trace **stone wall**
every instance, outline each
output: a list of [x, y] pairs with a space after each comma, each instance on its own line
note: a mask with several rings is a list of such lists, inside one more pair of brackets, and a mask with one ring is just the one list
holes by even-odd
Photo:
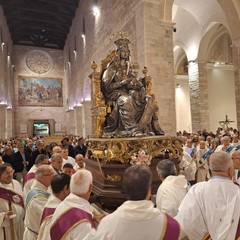
[[[63, 51], [59, 50], [43, 48], [39, 48], [29, 47], [14, 45], [13, 54], [14, 52], [14, 70], [15, 68], [14, 77], [14, 100], [15, 120], [15, 136], [28, 136], [32, 131], [28, 123], [30, 119], [42, 120], [43, 119], [53, 119], [57, 124], [61, 124], [61, 132], [51, 133], [52, 134], [62, 134], [66, 133], [66, 111], [65, 107], [66, 103], [66, 87], [63, 76], [64, 76], [63, 59]], [[45, 77], [52, 78], [62, 78], [63, 96], [63, 106], [59, 107], [35, 106], [19, 106], [19, 96], [18, 92], [19, 84], [19, 76]], [[33, 61], [33, 66], [31, 71], [26, 63], [26, 56], [34, 50], [42, 51], [42, 52], [47, 54], [50, 58], [50, 68], [47, 64], [46, 66], [43, 65], [44, 61], [39, 61], [38, 63], [37, 57]], [[27, 126], [27, 133], [20, 133], [21, 126]]]
[[[131, 42], [131, 49], [132, 59], [140, 63], [140, 71], [146, 64], [149, 69], [149, 75], [153, 75], [153, 93], [156, 97], [160, 109], [159, 113], [160, 125], [167, 134], [175, 134], [176, 130], [175, 103], [175, 97], [174, 93], [175, 87], [173, 69], [172, 22], [163, 22], [160, 15], [161, 5], [159, 1], [145, 0], [138, 1], [136, 0], [126, 0], [116, 1], [111, 0], [107, 1], [98, 1], [101, 13], [98, 19], [92, 13], [91, 8], [92, 1], [81, 1], [74, 20], [64, 48], [64, 57], [66, 72], [66, 80], [68, 87], [68, 107], [72, 109], [80, 104], [85, 100], [84, 83], [91, 72], [91, 64], [92, 60], [96, 61], [99, 66], [101, 60], [105, 58], [109, 51], [115, 49], [113, 41], [116, 37], [116, 33], [120, 31], [127, 32]], [[82, 116], [85, 123], [90, 121], [91, 116], [83, 112]], [[82, 39], [83, 28], [85, 22], [85, 37]], [[90, 132], [86, 128], [84, 132]]]
[[0, 8], [0, 106], [0, 112], [1, 110], [0, 119], [0, 139], [4, 139], [12, 137], [14, 134], [14, 128], [12, 123], [14, 116], [12, 111], [13, 97], [13, 59], [12, 42], [11, 38], [5, 17], [1, 5]]

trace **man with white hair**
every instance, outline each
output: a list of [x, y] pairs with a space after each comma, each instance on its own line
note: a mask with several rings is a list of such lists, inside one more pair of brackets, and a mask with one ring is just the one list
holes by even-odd
[[88, 239], [92, 239], [95, 234], [95, 226], [92, 213], [91, 207], [88, 201], [92, 190], [92, 183], [93, 179], [90, 171], [83, 169], [85, 170], [77, 171], [72, 177], [70, 183], [70, 195], [65, 198], [59, 205], [56, 209], [52, 217], [50, 233], [51, 239], [57, 240], [62, 239], [82, 239], [86, 240]]
[[51, 157], [51, 165], [56, 174], [60, 174], [62, 172], [62, 168], [63, 158], [61, 154], [59, 153], [54, 153]]
[[210, 180], [206, 182], [201, 182], [191, 187], [189, 191], [183, 200], [179, 208], [179, 212], [175, 218], [179, 223], [190, 240], [203, 239], [212, 239], [223, 240], [228, 239], [230, 240], [239, 239], [240, 235], [240, 225], [239, 221], [240, 217], [240, 209], [239, 205], [240, 201], [240, 188], [233, 183], [232, 179], [234, 175], [234, 170], [233, 163], [228, 153], [224, 152], [215, 152], [210, 157], [209, 163], [212, 176]]
[[216, 152], [222, 151], [226, 152], [230, 154], [234, 151], [235, 148], [234, 145], [231, 144], [231, 141], [229, 137], [227, 136], [225, 136], [221, 138], [221, 140], [222, 144], [217, 147], [215, 151]]

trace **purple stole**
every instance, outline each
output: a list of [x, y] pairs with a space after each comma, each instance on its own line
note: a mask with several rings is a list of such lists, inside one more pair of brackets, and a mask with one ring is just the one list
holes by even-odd
[[165, 214], [164, 227], [162, 235], [160, 239], [163, 240], [178, 240], [180, 235], [180, 227], [177, 221], [167, 214]]
[[40, 225], [44, 222], [43, 221], [47, 220], [45, 219], [47, 218], [51, 216], [52, 216], [56, 209], [57, 208], [49, 208], [45, 207], [42, 214], [41, 218]]
[[12, 204], [16, 204], [19, 205], [24, 208], [24, 204], [23, 197], [17, 193], [12, 191], [13, 190], [10, 190], [0, 187], [0, 199], [1, 199], [5, 200], [9, 202], [9, 200]]
[[81, 209], [77, 208], [71, 208], [65, 212], [61, 215], [59, 217], [53, 224], [50, 230], [50, 233], [51, 239], [58, 240], [63, 239], [68, 232], [69, 234], [69, 231], [77, 225], [83, 222], [90, 222], [93, 228], [95, 228], [95, 225], [93, 220], [92, 215]]
[[237, 230], [235, 238], [235, 240], [239, 240], [240, 238], [240, 218], [239, 220]]
[[24, 179], [23, 185], [25, 185], [28, 180], [35, 179], [35, 173], [33, 172], [31, 172], [27, 174]]

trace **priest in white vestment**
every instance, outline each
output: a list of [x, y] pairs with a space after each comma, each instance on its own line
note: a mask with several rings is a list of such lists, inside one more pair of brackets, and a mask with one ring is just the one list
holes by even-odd
[[153, 204], [150, 200], [151, 192], [152, 174], [148, 166], [140, 165], [133, 165], [125, 170], [123, 178], [123, 186], [128, 200], [121, 205], [116, 211], [103, 218], [98, 226], [96, 235], [94, 240], [147, 240], [152, 240], [167, 239], [175, 240], [179, 239], [180, 228], [177, 222], [170, 216], [161, 212], [159, 209], [155, 208]]
[[199, 148], [196, 153], [196, 157], [197, 171], [197, 182], [207, 181], [207, 175], [208, 177], [209, 169], [208, 158], [212, 151], [206, 147], [205, 141], [201, 140], [199, 144]]
[[230, 157], [230, 155], [224, 152], [218, 152], [211, 154], [209, 163], [212, 174], [212, 178], [207, 182], [198, 183], [191, 188], [182, 202], [179, 208], [179, 213], [175, 218], [179, 223], [190, 240], [209, 239], [206, 237], [211, 237], [212, 240], [230, 240], [239, 239], [240, 229], [239, 219], [240, 217], [240, 190], [239, 186], [235, 185], [232, 180], [234, 173], [233, 163]]
[[[23, 240], [23, 232], [24, 228], [23, 224], [24, 214], [24, 206], [22, 192], [22, 188], [19, 182], [13, 179], [14, 170], [10, 164], [6, 163], [0, 166], [0, 239], [3, 240], [5, 239], [10, 240], [14, 238], [16, 240]], [[9, 209], [9, 207], [12, 208], [13, 209]]]
[[161, 184], [158, 189], [156, 197], [156, 204], [158, 209], [163, 212], [173, 217], [177, 215], [178, 211], [178, 207], [179, 207], [188, 190], [188, 183], [184, 175], [177, 175], [177, 170], [172, 160], [164, 159], [159, 162], [157, 166], [157, 171], [160, 179], [162, 183]]
[[88, 200], [92, 191], [92, 175], [90, 171], [86, 170], [77, 171], [72, 177], [70, 184], [70, 195], [65, 198], [58, 206], [55, 211], [52, 218], [50, 232], [51, 239], [58, 240], [62, 239], [67, 240], [78, 239], [82, 239], [87, 240], [92, 239], [95, 234], [95, 223], [93, 219], [92, 210], [91, 206]]
[[47, 156], [43, 154], [39, 154], [36, 159], [34, 164], [31, 169], [30, 169], [25, 177], [24, 182], [23, 192], [24, 198], [25, 198], [30, 190], [33, 183], [35, 179], [35, 174], [39, 166], [43, 165], [45, 164], [46, 166], [49, 162], [49, 160]]
[[25, 227], [24, 236], [24, 240], [35, 240], [37, 239], [40, 226], [40, 221], [42, 212], [47, 201], [49, 196], [49, 194], [47, 191], [49, 186], [50, 186], [52, 178], [54, 174], [54, 172], [51, 166], [47, 165], [41, 165], [37, 170], [35, 176], [36, 174], [36, 179], [35, 179], [31, 189], [27, 195], [26, 200], [25, 198], [26, 208], [26, 216], [24, 221]]
[[238, 151], [233, 151], [232, 155], [231, 156], [231, 157], [233, 161], [235, 172], [235, 174], [234, 181], [238, 183], [239, 185], [240, 183], [240, 150], [236, 150]]
[[216, 152], [222, 151], [226, 152], [230, 154], [232, 154], [232, 153], [235, 149], [235, 147], [232, 143], [231, 145], [231, 141], [229, 137], [227, 136], [225, 136], [221, 138], [221, 142], [222, 144], [217, 147], [215, 151]]
[[40, 225], [40, 229], [38, 235], [38, 240], [46, 240], [51, 239], [50, 236], [50, 224], [55, 210], [60, 203], [69, 195], [70, 191], [69, 184], [70, 186], [70, 176], [66, 174], [62, 173], [54, 176], [51, 182], [52, 195], [49, 197], [47, 202], [45, 206], [44, 207], [41, 217]]

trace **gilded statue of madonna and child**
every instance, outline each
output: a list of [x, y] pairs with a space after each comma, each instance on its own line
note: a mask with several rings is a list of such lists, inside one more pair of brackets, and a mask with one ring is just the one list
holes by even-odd
[[106, 104], [111, 107], [111, 112], [106, 116], [106, 120], [104, 124], [103, 137], [134, 137], [143, 136], [164, 135], [163, 131], [159, 126], [157, 113], [158, 107], [154, 95], [147, 94], [146, 90], [147, 86], [146, 79], [138, 77], [138, 66], [130, 62], [130, 51], [129, 47], [130, 41], [126, 38], [122, 37], [115, 41], [117, 48], [115, 52], [115, 56], [102, 72], [101, 79], [101, 88]]

